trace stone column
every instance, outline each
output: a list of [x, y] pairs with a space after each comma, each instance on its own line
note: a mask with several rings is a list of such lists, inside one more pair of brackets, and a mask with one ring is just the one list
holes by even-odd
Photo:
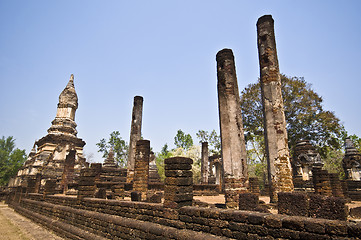
[[[246, 158], [246, 150], [241, 112], [240, 99], [236, 74], [234, 58], [232, 50], [228, 49], [223, 49], [217, 53], [216, 60], [217, 60], [218, 96], [218, 100], [220, 124], [221, 145], [223, 172], [223, 178], [222, 185], [225, 192], [226, 204], [230, 207], [237, 207], [238, 203], [236, 202], [240, 191], [247, 191], [248, 180], [248, 176]], [[232, 189], [233, 193], [230, 195], [228, 193]], [[233, 202], [231, 205], [227, 203], [229, 201]], [[228, 199], [228, 194], [230, 198]]]
[[169, 158], [164, 160], [165, 166], [165, 174], [164, 199], [164, 207], [175, 208], [179, 208], [185, 206], [192, 206], [193, 194], [193, 179], [192, 166], [193, 160], [189, 158], [181, 157], [175, 157]]
[[134, 175], [135, 154], [136, 150], [136, 145], [137, 141], [141, 139], [142, 114], [143, 108], [143, 97], [139, 96], [135, 96], [134, 99], [132, 114], [131, 130], [130, 135], [129, 149], [128, 153], [127, 172], [127, 181], [128, 183], [133, 181]]
[[201, 183], [204, 184], [208, 184], [208, 164], [209, 160], [208, 153], [208, 142], [202, 142], [201, 164]]
[[271, 15], [266, 15], [258, 19], [257, 25], [258, 45], [260, 69], [260, 74], [261, 90], [264, 115], [264, 127], [265, 141], [268, 169], [268, 177], [269, 181], [271, 202], [277, 202], [277, 193], [293, 191], [293, 186], [287, 134], [282, 95], [281, 88], [281, 81], [278, 62], [274, 30], [274, 21]]
[[133, 190], [137, 192], [141, 193], [141, 200], [146, 200], [147, 193], [148, 189], [149, 169], [150, 146], [150, 141], [148, 140], [139, 140], [136, 144], [135, 164], [134, 171], [134, 177]]

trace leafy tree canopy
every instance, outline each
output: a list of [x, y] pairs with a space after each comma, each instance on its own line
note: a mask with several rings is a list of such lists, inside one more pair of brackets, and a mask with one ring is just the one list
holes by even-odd
[[[324, 110], [322, 104], [323, 99], [319, 96], [303, 78], [293, 77], [287, 77], [281, 74], [283, 100], [288, 134], [289, 146], [292, 151], [297, 141], [301, 139], [308, 139], [319, 149], [321, 156], [326, 157], [329, 148], [336, 149], [341, 149], [346, 133], [343, 126], [333, 112]], [[263, 136], [263, 115], [260, 85], [259, 81], [255, 84], [251, 84], [241, 92], [241, 104], [244, 127], [246, 134], [246, 141], [253, 140], [255, 136]]]
[[177, 132], [176, 136], [174, 138], [174, 143], [177, 148], [183, 148], [184, 150], [188, 150], [192, 145], [193, 147], [193, 140], [190, 134], [186, 134], [181, 130], [179, 129]]
[[25, 150], [21, 150], [17, 148], [15, 148], [15, 139], [11, 136], [10, 136], [6, 138], [3, 135], [0, 141], [0, 186], [2, 186], [6, 185], [9, 181], [11, 177], [15, 176], [18, 170], [26, 160], [26, 155]]
[[114, 152], [114, 156], [115, 160], [118, 164], [121, 167], [125, 167], [127, 163], [128, 151], [129, 147], [127, 143], [120, 136], [120, 135], [119, 131], [113, 131], [110, 135], [110, 136], [108, 140], [104, 139], [104, 138], [100, 140], [100, 142], [96, 144], [99, 148], [98, 152], [102, 152], [103, 153], [103, 157], [105, 160], [108, 156], [109, 150], [112, 148]]

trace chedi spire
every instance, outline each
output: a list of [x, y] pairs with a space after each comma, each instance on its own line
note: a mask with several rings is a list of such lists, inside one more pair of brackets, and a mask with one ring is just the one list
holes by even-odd
[[48, 130], [48, 134], [63, 134], [76, 136], [77, 134], [75, 119], [75, 113], [78, 106], [78, 98], [74, 86], [74, 76], [75, 75], [71, 74], [70, 79], [67, 85], [64, 89], [59, 96], [59, 100], [56, 117], [52, 122], [52, 126]]

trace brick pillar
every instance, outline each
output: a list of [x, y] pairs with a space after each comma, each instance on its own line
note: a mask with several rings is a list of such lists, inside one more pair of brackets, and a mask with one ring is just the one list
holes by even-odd
[[264, 117], [264, 127], [265, 141], [268, 169], [268, 174], [270, 189], [270, 194], [271, 202], [277, 202], [277, 193], [293, 191], [292, 173], [288, 145], [288, 141], [281, 88], [281, 81], [278, 62], [275, 38], [274, 29], [274, 21], [271, 15], [266, 15], [258, 19], [257, 26], [258, 46], [260, 69], [260, 78]]
[[66, 157], [65, 161], [64, 162], [64, 167], [62, 175], [62, 179], [60, 184], [63, 191], [64, 194], [68, 189], [68, 184], [73, 182], [74, 176], [74, 170], [75, 162], [76, 150], [71, 150]]
[[249, 191], [254, 194], [259, 196], [260, 195], [259, 180], [257, 177], [253, 177], [251, 178], [250, 176], [249, 181]]
[[171, 208], [179, 208], [185, 206], [191, 206], [193, 198], [193, 175], [191, 170], [193, 161], [192, 159], [183, 157], [175, 157], [173, 158], [169, 158], [164, 160], [165, 166], [165, 174], [164, 199], [164, 206]]
[[148, 189], [149, 169], [150, 146], [150, 141], [148, 140], [139, 140], [136, 144], [135, 162], [134, 169], [134, 177], [133, 190], [137, 192], [141, 193], [141, 201], [146, 200], [147, 193]]
[[128, 153], [127, 172], [127, 181], [128, 183], [133, 182], [134, 174], [135, 159], [136, 149], [136, 145], [137, 141], [141, 139], [142, 114], [143, 108], [143, 97], [139, 96], [135, 96], [134, 98], [132, 114], [131, 130], [130, 135], [129, 149]]
[[208, 164], [209, 160], [208, 153], [208, 142], [202, 142], [201, 162], [201, 183], [204, 184], [208, 184]]
[[217, 53], [216, 60], [217, 60], [218, 96], [219, 115], [220, 123], [221, 146], [221, 150], [223, 166], [223, 176], [222, 187], [225, 193], [225, 200], [228, 207], [236, 208], [238, 205], [238, 199], [239, 193], [247, 191], [248, 181], [247, 163], [246, 160], [247, 158], [241, 111], [240, 99], [236, 74], [234, 58], [232, 50], [228, 49], [223, 49]]
[[344, 195], [342, 189], [341, 181], [340, 181], [338, 173], [329, 173], [330, 185], [331, 185], [332, 193], [333, 197], [339, 197], [344, 198]]
[[94, 197], [95, 189], [96, 191], [95, 180], [98, 171], [97, 167], [99, 166], [95, 165], [94, 166], [93, 168], [87, 168], [81, 169], [80, 174], [80, 176], [78, 184], [78, 193], [77, 198], [80, 199], [87, 197]]
[[95, 179], [95, 183], [96, 182], [100, 181], [102, 170], [102, 163], [91, 163], [90, 169], [91, 169], [94, 174]]
[[314, 168], [312, 172], [313, 178], [313, 182], [316, 195], [317, 194], [328, 196], [332, 196], [332, 191], [331, 184], [328, 172], [327, 170], [315, 169]]

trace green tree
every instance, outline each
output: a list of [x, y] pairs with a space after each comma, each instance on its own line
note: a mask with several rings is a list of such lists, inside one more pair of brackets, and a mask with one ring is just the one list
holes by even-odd
[[162, 181], [164, 181], [165, 177], [164, 166], [164, 160], [173, 156], [171, 152], [168, 149], [168, 147], [167, 142], [162, 148], [161, 152], [157, 154], [156, 155], [156, 164], [158, 169], [158, 173]]
[[174, 138], [174, 143], [177, 148], [181, 148], [185, 150], [188, 150], [192, 145], [193, 147], [193, 140], [190, 134], [186, 134], [181, 130], [179, 129], [177, 132], [176, 136]]
[[126, 141], [123, 140], [120, 136], [120, 135], [119, 131], [113, 131], [110, 135], [109, 139], [108, 140], [104, 139], [104, 138], [100, 140], [100, 142], [96, 144], [99, 148], [98, 152], [102, 152], [103, 153], [103, 157], [105, 160], [108, 156], [108, 153], [111, 148], [113, 148], [115, 161], [117, 162], [120, 167], [125, 167], [127, 164], [128, 151], [129, 147]]
[[352, 141], [353, 142], [356, 149], [361, 153], [361, 138], [360, 138], [356, 135], [351, 135], [349, 136], [348, 136]]
[[[284, 108], [287, 125], [289, 147], [292, 154], [297, 141], [303, 139], [309, 139], [314, 146], [318, 149], [322, 157], [326, 162], [330, 154], [330, 150], [341, 150], [346, 133], [343, 126], [333, 112], [324, 110], [322, 104], [323, 100], [311, 87], [303, 78], [293, 77], [287, 77], [281, 74], [282, 85], [281, 85], [284, 104]], [[259, 80], [257, 83], [248, 85], [241, 93], [241, 103], [243, 122], [248, 149], [253, 149], [250, 156], [257, 157], [257, 161], [263, 163], [264, 166], [265, 159], [264, 155], [265, 151], [263, 133], [263, 113], [260, 86]]]
[[215, 130], [212, 130], [212, 131], [209, 135], [208, 131], [203, 130], [199, 130], [196, 134], [197, 138], [198, 138], [200, 143], [204, 142], [208, 142], [210, 149], [210, 153], [215, 154], [220, 154], [221, 150], [221, 142], [220, 137]]
[[[284, 103], [284, 107], [287, 126], [289, 145], [291, 151], [299, 139], [309, 139], [321, 151], [322, 157], [327, 154], [321, 150], [327, 151], [327, 146], [336, 149], [340, 149], [343, 143], [342, 139], [345, 137], [345, 131], [343, 126], [333, 112], [324, 110], [322, 104], [323, 100], [311, 87], [303, 78], [294, 77], [292, 78], [281, 75], [282, 85], [282, 92]], [[241, 94], [241, 104], [243, 120], [246, 136], [246, 140], [252, 140], [255, 135], [263, 136], [263, 114], [260, 87], [260, 82], [249, 85]]]
[[0, 141], [0, 186], [2, 186], [6, 185], [9, 181], [11, 177], [15, 176], [18, 170], [26, 160], [26, 155], [25, 150], [21, 150], [17, 148], [15, 148], [15, 139], [11, 136], [10, 136], [6, 138], [3, 135]]

